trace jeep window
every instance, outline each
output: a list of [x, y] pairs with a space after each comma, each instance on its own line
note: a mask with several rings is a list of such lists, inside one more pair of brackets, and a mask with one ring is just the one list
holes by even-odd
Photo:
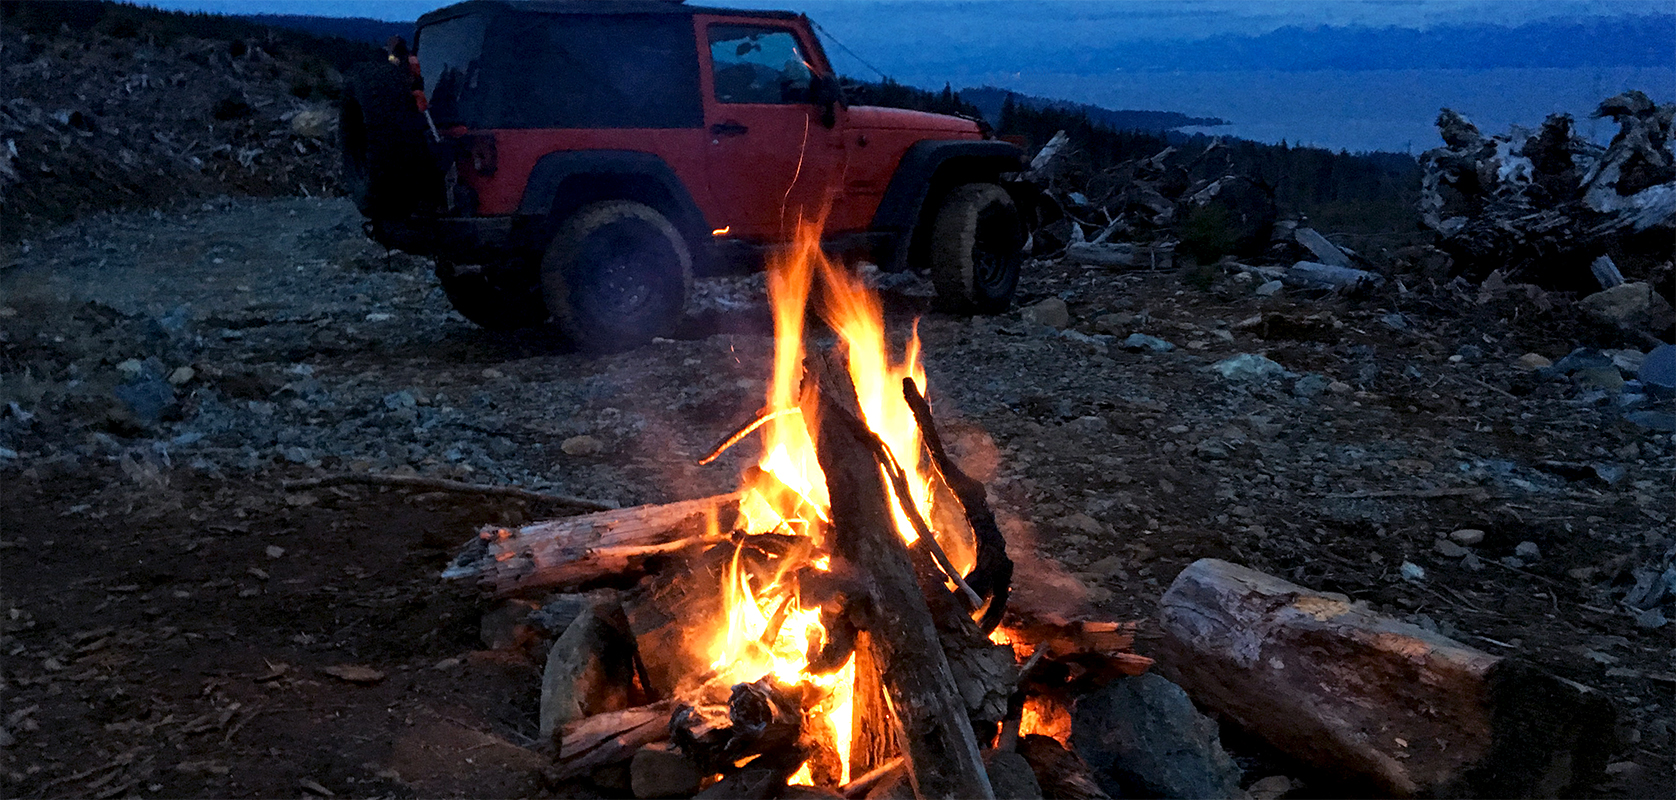
[[793, 32], [780, 28], [738, 25], [711, 25], [708, 30], [716, 101], [724, 103], [786, 104], [808, 102], [812, 71]]
[[[441, 103], [432, 95], [432, 112], [439, 126], [464, 125], [477, 128], [698, 128], [703, 122], [695, 42], [690, 16], [595, 16], [580, 14], [512, 14], [463, 17], [431, 25], [422, 30], [420, 59], [427, 89], [431, 90], [433, 30], [471, 19], [476, 22], [474, 45], [442, 45], [435, 81], [443, 96]], [[449, 42], [452, 31], [435, 38]], [[460, 40], [474, 35], [462, 28]]]
[[433, 119], [443, 124], [462, 120], [460, 109], [462, 98], [475, 91], [478, 82], [485, 23], [484, 17], [472, 15], [453, 18], [429, 25], [421, 30], [418, 41], [423, 51], [420, 58], [421, 74]]

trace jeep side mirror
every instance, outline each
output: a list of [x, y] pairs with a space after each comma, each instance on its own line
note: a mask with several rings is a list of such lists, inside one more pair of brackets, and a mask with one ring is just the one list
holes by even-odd
[[810, 77], [809, 95], [811, 102], [821, 108], [821, 123], [829, 129], [836, 125], [836, 107], [843, 102], [843, 95], [836, 78], [817, 74]]

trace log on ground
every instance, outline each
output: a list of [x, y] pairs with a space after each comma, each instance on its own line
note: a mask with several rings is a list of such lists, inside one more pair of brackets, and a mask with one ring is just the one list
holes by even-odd
[[498, 598], [579, 587], [607, 579], [631, 579], [643, 574], [653, 561], [726, 539], [737, 519], [739, 492], [660, 505], [648, 505], [539, 522], [516, 529], [486, 527], [458, 553], [441, 577], [450, 580], [474, 580]]
[[1598, 693], [1508, 658], [1494, 656], [1409, 624], [1373, 613], [1342, 595], [1316, 592], [1236, 564], [1205, 558], [1184, 569], [1160, 601], [1164, 637], [1158, 649], [1158, 670], [1182, 686], [1198, 703], [1233, 720], [1282, 751], [1337, 774], [1360, 775], [1391, 795], [1528, 797], [1578, 794], [1602, 774], [1613, 738], [1613, 711]]

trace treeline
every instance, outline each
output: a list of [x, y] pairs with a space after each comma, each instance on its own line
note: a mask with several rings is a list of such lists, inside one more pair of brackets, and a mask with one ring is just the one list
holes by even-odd
[[0, 25], [35, 36], [73, 35], [103, 35], [118, 39], [142, 40], [164, 47], [183, 37], [227, 41], [234, 50], [253, 45], [276, 57], [292, 56], [317, 59], [341, 71], [355, 63], [382, 56], [376, 44], [330, 36], [321, 36], [276, 26], [257, 23], [244, 18], [211, 13], [170, 11], [109, 0], [6, 0], [0, 3]]
[[[1022, 136], [1029, 153], [1041, 147], [1058, 131], [1065, 130], [1076, 147], [1081, 168], [1091, 176], [1136, 159], [1148, 158], [1173, 145], [1179, 152], [1173, 163], [1189, 164], [1192, 179], [1213, 178], [1230, 173], [1246, 175], [1272, 186], [1282, 213], [1307, 215], [1316, 225], [1338, 231], [1364, 233], [1412, 231], [1417, 223], [1414, 208], [1419, 196], [1420, 168], [1413, 156], [1396, 153], [1356, 153], [1282, 144], [1273, 145], [1230, 137], [1120, 129], [1091, 119], [1086, 110], [1059, 106], [1038, 106], [1009, 95], [1003, 102], [995, 130], [1002, 136]], [[947, 85], [940, 93], [886, 81], [875, 83], [846, 81], [845, 92], [850, 102], [980, 117], [979, 109]], [[1198, 158], [1215, 143], [1221, 145], [1214, 157]]]
[[888, 77], [879, 82], [867, 82], [841, 76], [845, 100], [852, 105], [867, 105], [925, 111], [935, 113], [961, 115], [978, 119], [983, 119], [983, 111], [976, 105], [966, 101], [947, 83], [940, 93], [898, 83]]

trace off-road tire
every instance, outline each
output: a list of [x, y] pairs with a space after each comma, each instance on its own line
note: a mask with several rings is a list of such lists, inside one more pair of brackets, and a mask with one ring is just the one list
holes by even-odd
[[1004, 312], [1011, 304], [1016, 288], [1023, 259], [1024, 233], [1018, 210], [1005, 190], [993, 183], [970, 183], [956, 187], [946, 195], [934, 219], [930, 234], [930, 272], [940, 306], [953, 312], [991, 314]]
[[398, 219], [416, 212], [440, 207], [444, 180], [427, 143], [427, 126], [411, 95], [411, 75], [404, 69], [386, 61], [357, 65], [347, 74], [340, 110], [340, 138], [344, 187], [363, 215], [370, 219]]
[[692, 284], [693, 258], [687, 242], [666, 218], [650, 206], [630, 201], [604, 201], [582, 206], [561, 223], [541, 262], [541, 283], [547, 307], [560, 331], [583, 351], [598, 352], [626, 349], [671, 332], [682, 314]]
[[487, 265], [478, 270], [461, 274], [450, 264], [439, 259], [435, 272], [452, 306], [469, 321], [487, 330], [506, 331], [534, 327], [543, 323], [549, 318], [538, 276], [538, 265], [526, 262]]

